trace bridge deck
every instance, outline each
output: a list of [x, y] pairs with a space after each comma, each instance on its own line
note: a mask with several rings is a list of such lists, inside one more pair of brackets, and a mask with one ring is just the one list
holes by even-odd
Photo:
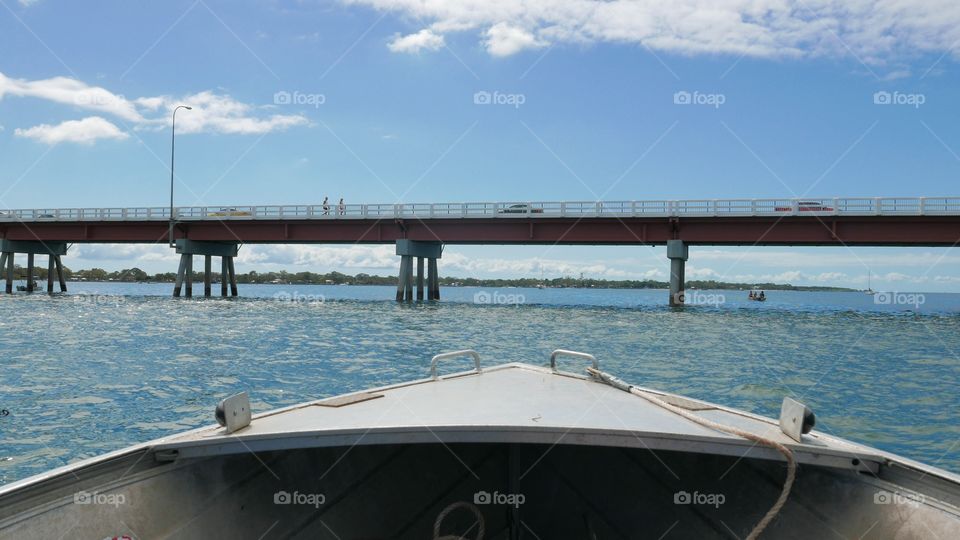
[[[677, 238], [694, 245], [856, 245], [953, 246], [960, 240], [960, 197], [933, 198], [865, 198], [662, 201], [395, 204], [391, 205], [346, 205], [262, 206], [176, 207], [175, 237], [202, 241], [219, 241], [245, 243], [392, 243], [401, 238], [457, 244], [571, 244], [660, 245]], [[102, 208], [9, 210], [0, 212], [0, 239], [78, 242], [157, 243], [168, 242], [169, 208]]]
[[[884, 198], [860, 198], [741, 199], [595, 201], [537, 202], [524, 201], [512, 202], [418, 203], [388, 204], [333, 204], [261, 206], [195, 206], [174, 208], [174, 216], [180, 221], [213, 220], [353, 220], [376, 219], [473, 219], [506, 218], [521, 216], [534, 218], [573, 217], [593, 218], [598, 217], [746, 217], [810, 215], [825, 216], [919, 216], [960, 215], [960, 197]], [[43, 222], [54, 221], [170, 221], [170, 209], [166, 207], [136, 207], [132, 208], [64, 208], [0, 210], [0, 223], [7, 221]]]

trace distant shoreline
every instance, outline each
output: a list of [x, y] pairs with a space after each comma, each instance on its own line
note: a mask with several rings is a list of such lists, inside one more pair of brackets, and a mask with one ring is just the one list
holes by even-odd
[[[706, 287], [692, 286], [688, 285], [685, 290], [720, 290], [743, 291], [755, 290], [774, 291], [823, 292], [866, 292], [862, 289], [843, 288], [835, 287], [795, 286], [787, 284], [783, 284], [767, 287], [753, 288], [749, 286], [735, 287], [731, 284], [727, 287]], [[332, 285], [397, 287], [397, 283], [339, 283], [283, 282], [279, 283], [267, 282], [246, 282], [238, 281], [238, 285], [272, 285], [276, 286], [293, 285]], [[669, 290], [669, 284], [661, 286], [639, 287], [595, 286], [572, 286], [558, 287], [544, 286], [543, 289], [573, 289], [580, 290], [584, 289], [607, 290]], [[140, 284], [159, 285], [172, 285], [175, 281], [135, 281], [85, 280], [67, 279], [68, 283]], [[440, 280], [443, 287], [512, 288], [534, 289], [542, 287], [522, 285], [511, 285], [465, 284], [460, 282], [450, 283], [444, 283]], [[194, 286], [202, 282], [202, 278], [194, 279]], [[212, 283], [219, 285], [220, 281], [216, 279]]]
[[[669, 289], [669, 282], [654, 280], [622, 280], [582, 279], [571, 277], [544, 279], [529, 278], [497, 279], [450, 277], [440, 277], [440, 285], [446, 287], [493, 287], [601, 289]], [[349, 275], [338, 272], [323, 273], [303, 272], [292, 273], [284, 271], [263, 273], [253, 271], [237, 275], [237, 283], [242, 284], [310, 285], [364, 285], [397, 286], [398, 277], [394, 276], [382, 276], [363, 273]], [[65, 268], [66, 279], [75, 282], [118, 283], [174, 283], [176, 275], [172, 272], [151, 275], [137, 268], [112, 272], [96, 269], [71, 271]], [[857, 292], [863, 289], [820, 286], [801, 286], [777, 283], [743, 283], [708, 280], [691, 280], [686, 282], [686, 290], [748, 290], [753, 289], [821, 292]], [[38, 281], [46, 281], [46, 269], [37, 269]], [[194, 283], [203, 283], [202, 273], [194, 272]], [[213, 281], [219, 282], [219, 273], [213, 273]], [[26, 277], [21, 273], [20, 281]]]

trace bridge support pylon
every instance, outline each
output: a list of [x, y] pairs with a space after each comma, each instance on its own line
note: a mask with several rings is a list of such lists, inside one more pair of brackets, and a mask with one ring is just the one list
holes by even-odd
[[48, 294], [53, 292], [53, 280], [55, 272], [58, 277], [61, 292], [66, 292], [66, 286], [61, 257], [66, 254], [67, 249], [66, 242], [16, 241], [0, 239], [0, 271], [5, 282], [5, 294], [13, 294], [14, 268], [14, 262], [15, 254], [22, 253], [27, 255], [26, 291], [32, 292], [38, 289], [37, 285], [34, 281], [34, 265], [35, 255], [48, 255], [47, 290]]
[[424, 300], [424, 274], [425, 262], [427, 271], [426, 282], [426, 300], [440, 300], [437, 259], [441, 258], [443, 246], [441, 242], [419, 241], [401, 239], [396, 241], [396, 254], [401, 257], [398, 286], [395, 300], [410, 302], [414, 300], [414, 282], [413, 259], [417, 257], [416, 292], [416, 299], [420, 301]]
[[212, 294], [212, 257], [216, 256], [221, 257], [221, 297], [227, 297], [227, 281], [229, 280], [231, 296], [238, 296], [238, 291], [234, 263], [234, 258], [238, 253], [239, 247], [237, 243], [196, 241], [185, 239], [176, 239], [176, 251], [181, 257], [173, 292], [173, 297], [180, 297], [185, 284], [185, 297], [192, 297], [193, 273], [193, 256], [198, 255], [204, 256], [204, 272], [203, 276], [204, 288], [204, 296], [209, 298]]
[[681, 240], [667, 240], [667, 255], [671, 262], [670, 276], [669, 285], [670, 289], [669, 306], [684, 306], [685, 284], [685, 263], [688, 258], [688, 246]]

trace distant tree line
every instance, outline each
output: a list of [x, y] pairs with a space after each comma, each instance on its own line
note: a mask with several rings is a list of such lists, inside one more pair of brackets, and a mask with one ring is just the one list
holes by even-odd
[[[583, 279], [572, 277], [545, 279], [532, 278], [496, 279], [441, 277], [439, 282], [444, 286], [469, 286], [498, 288], [513, 287], [587, 288], [632, 289], [665, 289], [669, 287], [668, 282], [653, 280], [621, 280]], [[325, 284], [376, 285], [397, 286], [397, 275], [381, 276], [362, 273], [349, 275], [334, 271], [329, 273], [299, 272], [293, 273], [285, 271], [269, 272], [252, 271], [237, 274], [237, 283], [250, 284]], [[76, 281], [117, 282], [133, 283], [142, 282], [173, 283], [177, 274], [173, 272], [150, 274], [137, 267], [111, 272], [98, 268], [74, 271], [64, 266], [65, 279]], [[735, 290], [757, 288], [768, 290], [827, 291], [849, 291], [855, 289], [820, 286], [796, 286], [788, 284], [766, 283], [734, 283], [711, 280], [693, 280], [686, 282], [686, 289], [712, 289]], [[14, 277], [18, 280], [26, 280], [26, 269], [17, 264], [14, 269]], [[38, 266], [33, 270], [37, 280], [46, 280], [47, 268]], [[193, 272], [194, 282], [201, 282], [203, 278], [202, 272]], [[220, 274], [216, 271], [213, 275], [213, 281], [220, 281]]]

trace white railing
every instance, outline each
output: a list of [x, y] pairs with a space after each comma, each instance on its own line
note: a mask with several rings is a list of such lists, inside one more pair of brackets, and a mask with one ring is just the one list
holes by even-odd
[[[882, 198], [728, 199], [674, 200], [536, 202], [529, 201], [499, 202], [370, 204], [347, 204], [342, 207], [336, 204], [295, 205], [178, 207], [174, 209], [175, 218], [182, 221], [201, 220], [330, 220], [415, 218], [424, 219], [600, 217], [723, 217], [764, 216], [829, 216], [834, 215], [861, 216], [960, 215], [960, 197], [937, 197], [915, 198], [886, 197]], [[143, 207], [139, 208], [81, 208], [0, 210], [0, 222], [87, 221], [169, 221], [171, 212], [165, 207]]]

